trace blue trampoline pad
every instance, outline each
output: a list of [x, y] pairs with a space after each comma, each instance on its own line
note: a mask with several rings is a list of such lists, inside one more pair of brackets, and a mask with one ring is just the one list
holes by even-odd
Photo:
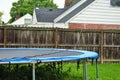
[[97, 59], [98, 57], [98, 53], [90, 51], [80, 50], [65, 49], [49, 48], [0, 48], [0, 62], [1, 64], [8, 63], [32, 63], [34, 61], [46, 62], [61, 61], [67, 61], [74, 60], [78, 60], [82, 59], [87, 58]]

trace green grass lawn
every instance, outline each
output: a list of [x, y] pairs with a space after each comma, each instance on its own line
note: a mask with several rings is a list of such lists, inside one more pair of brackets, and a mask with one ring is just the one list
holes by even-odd
[[[120, 64], [98, 64], [99, 72], [99, 80], [120, 80]], [[74, 63], [66, 63], [68, 64], [64, 64], [63, 69], [63, 73], [65, 73], [67, 74], [63, 76], [64, 78], [62, 79], [67, 80], [84, 80], [82, 79], [83, 73], [83, 69], [82, 65], [80, 65], [80, 69], [78, 70], [77, 71], [76, 64]], [[95, 80], [96, 79], [96, 75], [95, 77], [96, 73], [96, 70], [95, 65], [87, 64], [88, 76], [88, 80]]]

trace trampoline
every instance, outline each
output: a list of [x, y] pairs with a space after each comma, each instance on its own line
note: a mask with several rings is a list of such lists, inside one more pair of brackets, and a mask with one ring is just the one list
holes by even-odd
[[32, 63], [33, 65], [33, 70], [32, 72], [33, 76], [33, 80], [35, 80], [35, 64], [38, 62], [52, 62], [67, 61], [80, 60], [84, 60], [84, 65], [83, 63], [84, 68], [83, 71], [85, 72], [83, 72], [85, 80], [88, 80], [87, 73], [86, 59], [88, 58], [91, 59], [96, 59], [96, 79], [98, 79], [98, 64], [97, 66], [98, 53], [90, 51], [81, 50], [65, 49], [49, 48], [0, 48], [0, 64], [9, 64], [9, 63], [13, 64], [20, 63], [18, 64], [23, 63]]

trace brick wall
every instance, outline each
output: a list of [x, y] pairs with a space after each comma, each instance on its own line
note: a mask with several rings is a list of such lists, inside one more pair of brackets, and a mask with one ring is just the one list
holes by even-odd
[[69, 23], [69, 28], [72, 29], [120, 29], [120, 25], [116, 25], [108, 24], [91, 24], [77, 23]]

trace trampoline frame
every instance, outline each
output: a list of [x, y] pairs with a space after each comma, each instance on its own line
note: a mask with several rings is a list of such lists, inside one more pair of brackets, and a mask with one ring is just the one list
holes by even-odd
[[[84, 80], [88, 80], [88, 74], [87, 76], [88, 73], [87, 66], [86, 62], [87, 64], [86, 60], [87, 58], [95, 59], [97, 60], [95, 60], [96, 68], [96, 80], [98, 80], [98, 76], [99, 78], [98, 73], [98, 60], [97, 62], [98, 57], [97, 55], [97, 57], [93, 57], [93, 58], [92, 57], [88, 57], [82, 58], [83, 62], [83, 76]], [[34, 60], [30, 63], [32, 63], [32, 80], [35, 80], [35, 66], [36, 68], [35, 64], [38, 62], [35, 60]], [[75, 52], [73, 51], [84, 52], [89, 52], [89, 51], [78, 50], [74, 50], [70, 49], [69, 50], [67, 49], [59, 49], [53, 48], [55, 49], [51, 48], [43, 48], [43, 49], [47, 49], [60, 50], [64, 50], [71, 51]], [[27, 50], [32, 49], [34, 49], [32, 48], [0, 48], [0, 50], [5, 49], [3, 50], [7, 49], [5, 50], [10, 49], [8, 50], [13, 49], [17, 49], [15, 50], [20, 49], [29, 49]], [[15, 64], [10, 62], [6, 64], [10, 64], [8, 65], [13, 64]], [[35, 49], [41, 49], [41, 48], [33, 48]], [[90, 50], [91, 54], [92, 52]], [[52, 62], [51, 60], [50, 62]], [[3, 62], [2, 64], [4, 64]], [[93, 53], [94, 53], [94, 52], [93, 51]], [[97, 54], [97, 53], [96, 52], [96, 54]], [[77, 60], [77, 59], [76, 58], [76, 60]], [[62, 60], [61, 59], [61, 61], [62, 61]], [[64, 61], [65, 61], [65, 60], [64, 59]], [[69, 60], [68, 59], [68, 61], [69, 61]], [[58, 61], [57, 60], [57, 62], [58, 62]]]

